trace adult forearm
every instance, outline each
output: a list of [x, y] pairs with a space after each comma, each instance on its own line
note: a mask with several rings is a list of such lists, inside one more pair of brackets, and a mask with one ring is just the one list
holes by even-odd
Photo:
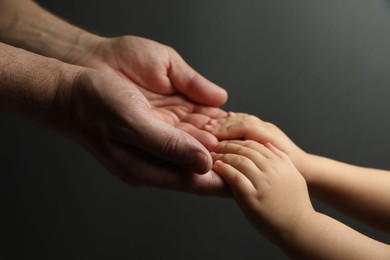
[[310, 164], [311, 176], [314, 176], [308, 184], [310, 193], [323, 202], [352, 217], [375, 228], [390, 233], [390, 204], [388, 203], [390, 196], [390, 172], [386, 171], [355, 166], [318, 156], [311, 155]]
[[325, 215], [315, 212], [307, 218], [301, 224], [296, 227], [294, 232], [288, 237], [282, 239], [278, 246], [288, 255], [294, 259], [389, 259], [390, 255], [390, 246], [367, 237], [345, 225]]
[[24, 50], [0, 43], [0, 109], [8, 111], [33, 120], [53, 128], [62, 128], [66, 123], [66, 117], [62, 112], [64, 108], [66, 100], [65, 90], [73, 83], [81, 68], [61, 62], [55, 59], [48, 58], [28, 52]]
[[71, 63], [79, 56], [83, 55], [95, 46], [100, 37], [87, 32], [60, 19], [44, 9], [31, 0], [0, 0], [0, 41], [18, 47], [46, 56], [51, 57]]

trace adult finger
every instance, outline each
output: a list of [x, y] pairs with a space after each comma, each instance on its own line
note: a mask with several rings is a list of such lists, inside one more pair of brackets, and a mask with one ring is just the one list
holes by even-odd
[[218, 107], [226, 103], [227, 99], [227, 92], [223, 89], [205, 78], [198, 73], [187, 64], [175, 50], [170, 49], [171, 66], [168, 75], [173, 84], [177, 90], [193, 101], [205, 105]]
[[207, 149], [197, 140], [189, 134], [182, 130], [166, 123], [145, 108], [142, 110], [133, 111], [132, 116], [132, 121], [128, 123], [128, 126], [119, 141], [126, 142], [126, 137], [128, 145], [134, 145], [160, 158], [173, 163], [190, 171], [202, 174], [208, 172], [212, 166], [212, 159]]
[[199, 195], [226, 197], [232, 196], [230, 190], [221, 178], [215, 172], [210, 171], [203, 175], [196, 174], [154, 156], [138, 148], [124, 144], [116, 143], [112, 143], [111, 158], [96, 156], [108, 170], [131, 186], [142, 187], [150, 187], [189, 193], [195, 193]]
[[176, 125], [176, 127], [188, 133], [196, 139], [204, 146], [209, 150], [216, 146], [218, 142], [217, 138], [213, 135], [194, 126], [188, 123], [180, 123]]

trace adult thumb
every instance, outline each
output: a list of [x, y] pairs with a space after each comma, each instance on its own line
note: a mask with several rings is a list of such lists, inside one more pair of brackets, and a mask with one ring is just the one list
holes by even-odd
[[212, 159], [210, 154], [206, 148], [197, 140], [187, 133], [161, 121], [157, 123], [155, 122], [149, 124], [143, 128], [144, 130], [142, 134], [142, 140], [139, 148], [143, 149], [149, 153], [166, 161], [171, 162], [188, 170], [199, 174], [203, 174], [209, 171], [212, 166]]
[[208, 80], [201, 75], [188, 65], [176, 51], [171, 50], [171, 67], [169, 71], [169, 77], [171, 81], [174, 85], [176, 89], [189, 99], [195, 102], [203, 105], [217, 107], [221, 106], [225, 104], [227, 100], [227, 92], [222, 88]]

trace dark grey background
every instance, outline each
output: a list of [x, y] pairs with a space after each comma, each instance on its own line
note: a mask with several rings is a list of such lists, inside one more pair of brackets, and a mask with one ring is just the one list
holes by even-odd
[[[39, 0], [41, 4], [71, 22], [99, 34], [110, 36], [129, 34], [147, 37], [172, 46], [199, 72], [228, 90], [230, 97], [225, 109], [251, 113], [276, 124], [307, 151], [360, 165], [390, 169], [390, 103], [390, 5], [388, 1], [330, 0], [215, 1], [145, 0], [132, 1], [94, 0], [69, 0], [65, 1]], [[154, 190], [129, 188], [106, 172], [92, 157], [76, 145], [57, 134], [15, 117], [1, 113], [0, 118], [1, 169], [0, 176], [0, 258], [9, 259], [173, 259], [285, 259], [279, 250], [260, 237], [248, 224], [232, 201]], [[389, 236], [367, 229], [316, 203], [318, 209], [338, 218], [360, 231], [384, 242], [390, 242]]]

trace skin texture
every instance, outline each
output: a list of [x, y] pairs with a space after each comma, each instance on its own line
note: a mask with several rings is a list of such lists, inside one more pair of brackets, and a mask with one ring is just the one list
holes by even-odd
[[[0, 31], [1, 51], [10, 55], [2, 56], [2, 64], [11, 65], [0, 69], [0, 89], [4, 102], [1, 108], [40, 123], [61, 132], [87, 149], [107, 169], [130, 185], [152, 187], [211, 195], [227, 195], [226, 187], [217, 174], [211, 171], [212, 159], [207, 148], [214, 146], [218, 141], [213, 135], [198, 128], [213, 118], [219, 118], [227, 114], [218, 108], [227, 101], [227, 92], [204, 78], [189, 66], [172, 48], [150, 40], [132, 36], [109, 38], [97, 36], [74, 26], [56, 17], [29, 0], [0, 0]], [[62, 68], [54, 71], [44, 64]], [[26, 76], [19, 79], [20, 74]], [[24, 49], [13, 48], [9, 45]]]
[[238, 113], [229, 113], [228, 117], [210, 121], [204, 128], [211, 132], [220, 140], [238, 139], [251, 140], [264, 144], [271, 143], [279, 149], [286, 153], [307, 182], [310, 194], [322, 202], [363, 223], [384, 232], [390, 233], [390, 204], [388, 203], [390, 196], [390, 172], [388, 171], [355, 166], [323, 157], [314, 155], [307, 153], [301, 149], [295, 144], [276, 126], [251, 115]]
[[263, 235], [280, 248], [285, 254], [294, 259], [388, 259], [390, 255], [390, 246], [367, 237], [329, 217], [314, 211], [310, 201], [307, 187], [304, 179], [287, 155], [270, 143], [263, 145], [253, 141], [224, 141], [215, 146], [213, 155], [215, 171], [227, 182], [231, 189], [238, 205], [252, 225]]

